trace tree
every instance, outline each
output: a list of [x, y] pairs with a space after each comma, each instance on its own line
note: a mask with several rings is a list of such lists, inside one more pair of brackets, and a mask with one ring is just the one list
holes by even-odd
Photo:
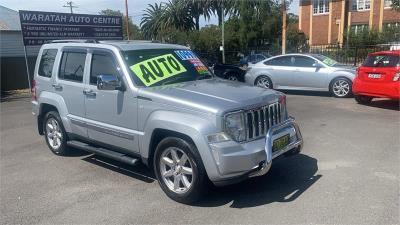
[[392, 8], [397, 11], [400, 11], [400, 0], [392, 0]]
[[193, 20], [192, 19], [192, 12], [189, 7], [189, 5], [185, 4], [184, 1], [180, 0], [169, 0], [169, 1], [165, 6], [162, 18], [162, 25], [164, 29], [173, 28], [183, 31], [187, 31], [191, 30], [195, 28], [195, 24]]
[[156, 40], [159, 38], [159, 34], [161, 30], [163, 27], [163, 23], [164, 7], [163, 3], [158, 4], [156, 3], [153, 5], [149, 4], [147, 8], [144, 11], [144, 13], [140, 24], [142, 32], [145, 38]]
[[[105, 9], [107, 10], [103, 10], [98, 14], [102, 15], [115, 16], [122, 16], [123, 18], [123, 25], [122, 23], [123, 29], [123, 38], [126, 39], [127, 39], [126, 25], [125, 26], [126, 22], [125, 17], [121, 11], [117, 10]], [[143, 37], [140, 29], [137, 25], [133, 24], [132, 19], [130, 18], [128, 19], [129, 31], [129, 39], [143, 39]]]
[[204, 16], [205, 19], [209, 19], [211, 15], [211, 8], [209, 7], [210, 1], [208, 0], [183, 0], [183, 1], [187, 6], [190, 11], [192, 17], [195, 24], [195, 28], [198, 32], [200, 29], [200, 17], [203, 16]]

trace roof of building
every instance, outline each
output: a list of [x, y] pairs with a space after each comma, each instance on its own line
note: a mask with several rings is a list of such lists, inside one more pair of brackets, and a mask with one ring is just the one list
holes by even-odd
[[14, 30], [18, 31], [21, 30], [19, 15], [17, 11], [10, 9], [0, 5], [0, 30]]

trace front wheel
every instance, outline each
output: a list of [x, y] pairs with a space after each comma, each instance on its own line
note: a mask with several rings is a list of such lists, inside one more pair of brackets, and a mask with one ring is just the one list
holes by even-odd
[[183, 139], [175, 137], [167, 137], [160, 142], [157, 146], [153, 163], [155, 174], [162, 189], [168, 197], [178, 202], [187, 204], [192, 203], [200, 199], [205, 193], [207, 189], [207, 176], [203, 164], [195, 146]]
[[345, 78], [336, 78], [331, 84], [330, 90], [334, 97], [340, 98], [344, 98], [349, 97], [352, 93], [352, 83], [349, 79]]
[[368, 96], [356, 95], [355, 98], [356, 102], [360, 104], [367, 104], [371, 103], [371, 102], [373, 98]]
[[273, 87], [271, 79], [269, 77], [262, 75], [257, 78], [255, 82], [255, 86], [261, 87], [267, 89], [272, 89]]
[[233, 74], [229, 74], [227, 77], [228, 80], [233, 81], [239, 81], [237, 75]]

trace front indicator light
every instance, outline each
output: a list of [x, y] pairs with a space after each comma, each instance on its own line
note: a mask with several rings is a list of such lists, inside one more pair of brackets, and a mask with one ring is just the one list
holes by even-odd
[[216, 143], [223, 142], [231, 140], [229, 136], [223, 132], [219, 132], [221, 133], [212, 134], [207, 136], [207, 139], [210, 144], [212, 143]]

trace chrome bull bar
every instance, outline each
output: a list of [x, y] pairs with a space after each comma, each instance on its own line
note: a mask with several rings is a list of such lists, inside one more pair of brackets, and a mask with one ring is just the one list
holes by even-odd
[[[277, 157], [297, 147], [300, 151], [303, 145], [303, 139], [299, 127], [295, 121], [294, 117], [291, 117], [282, 123], [270, 127], [266, 135], [265, 149], [266, 155], [266, 160], [263, 164], [258, 166], [254, 168], [254, 172], [249, 175], [250, 177], [259, 176], [266, 174], [269, 170], [272, 164], [272, 160]], [[295, 141], [289, 143], [285, 148], [273, 153], [272, 150], [273, 144], [273, 140], [274, 142], [273, 136], [276, 132], [282, 130], [286, 129], [294, 129], [295, 133], [296, 139]]]

